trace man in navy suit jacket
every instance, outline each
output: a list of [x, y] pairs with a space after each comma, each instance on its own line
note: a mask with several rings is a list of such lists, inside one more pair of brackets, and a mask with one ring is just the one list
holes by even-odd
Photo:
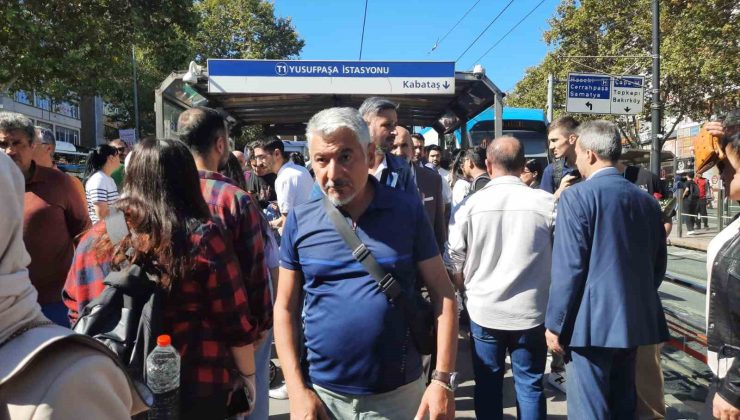
[[635, 355], [637, 346], [660, 343], [669, 339], [666, 322], [657, 290], [665, 273], [667, 258], [665, 238], [659, 205], [654, 198], [624, 178], [615, 166], [621, 153], [621, 137], [615, 124], [604, 121], [592, 121], [581, 126], [576, 147], [576, 166], [586, 180], [564, 191], [558, 203], [549, 300], [545, 323], [548, 346], [554, 351], [565, 355], [571, 359], [567, 384], [569, 418], [581, 419], [635, 418]]

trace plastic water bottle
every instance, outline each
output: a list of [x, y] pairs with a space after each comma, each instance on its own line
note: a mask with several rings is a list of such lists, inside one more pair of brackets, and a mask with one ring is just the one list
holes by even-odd
[[148, 413], [148, 419], [166, 419], [170, 420], [179, 418], [179, 397], [180, 375], [180, 357], [176, 350], [171, 346], [171, 339], [169, 335], [159, 335], [157, 339], [157, 346], [146, 359], [146, 379], [147, 385], [154, 394], [154, 404]]

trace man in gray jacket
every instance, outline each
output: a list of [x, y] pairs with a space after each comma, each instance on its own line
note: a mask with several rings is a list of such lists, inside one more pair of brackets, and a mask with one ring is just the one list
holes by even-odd
[[477, 418], [501, 419], [503, 415], [502, 391], [506, 352], [510, 352], [520, 417], [530, 419], [546, 419], [546, 409], [542, 381], [544, 375], [547, 348], [544, 336], [544, 324], [550, 280], [554, 203], [553, 195], [542, 190], [528, 188], [519, 178], [525, 164], [523, 147], [515, 137], [505, 136], [494, 140], [487, 148], [486, 168], [491, 180], [487, 185], [468, 198], [455, 214], [451, 223], [445, 254], [445, 260], [457, 287], [465, 293], [470, 319], [471, 342], [475, 380], [475, 409]]

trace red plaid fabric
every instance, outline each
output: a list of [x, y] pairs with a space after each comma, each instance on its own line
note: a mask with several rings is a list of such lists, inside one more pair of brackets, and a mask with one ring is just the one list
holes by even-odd
[[239, 188], [233, 180], [218, 173], [207, 171], [199, 171], [202, 194], [214, 219], [219, 223], [224, 230], [230, 233], [234, 250], [239, 262], [249, 302], [250, 314], [250, 322], [257, 326], [258, 333], [272, 328], [272, 303], [268, 283], [268, 271], [264, 256], [264, 243], [261, 231], [260, 222], [261, 215], [247, 193]]
[[[205, 397], [229, 390], [235, 378], [233, 362], [230, 347], [239, 347], [251, 343], [250, 338], [255, 336], [256, 326], [250, 322], [248, 301], [239, 266], [233, 252], [215, 223], [207, 222], [199, 227], [190, 237], [194, 256], [194, 265], [188, 278], [174, 281], [165, 306], [164, 327], [171, 334], [173, 346], [180, 352], [182, 365], [181, 374], [181, 390], [185, 396]], [[78, 247], [63, 292], [64, 302], [70, 310], [70, 317], [74, 322], [82, 309], [104, 289], [103, 280], [110, 270], [110, 256], [102, 261], [97, 258], [93, 245], [105, 232], [104, 222], [99, 222], [83, 238]]]

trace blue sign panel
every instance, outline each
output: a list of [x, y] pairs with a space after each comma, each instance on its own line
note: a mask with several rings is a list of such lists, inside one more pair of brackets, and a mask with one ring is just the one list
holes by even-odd
[[619, 87], [624, 88], [643, 88], [643, 78], [625, 77], [614, 77], [614, 87], [617, 88]]
[[209, 91], [215, 93], [313, 94], [367, 94], [390, 95], [451, 95], [455, 93], [455, 75], [454, 62], [377, 62], [277, 60], [231, 60], [213, 59], [208, 61]]
[[568, 98], [575, 98], [600, 99], [610, 99], [610, 84], [611, 78], [608, 76], [582, 75], [574, 75], [568, 78]]
[[213, 59], [208, 61], [209, 76], [220, 76], [295, 77], [425, 77], [454, 77], [454, 62], [376, 62], [316, 61], [257, 60], [223, 60]]

